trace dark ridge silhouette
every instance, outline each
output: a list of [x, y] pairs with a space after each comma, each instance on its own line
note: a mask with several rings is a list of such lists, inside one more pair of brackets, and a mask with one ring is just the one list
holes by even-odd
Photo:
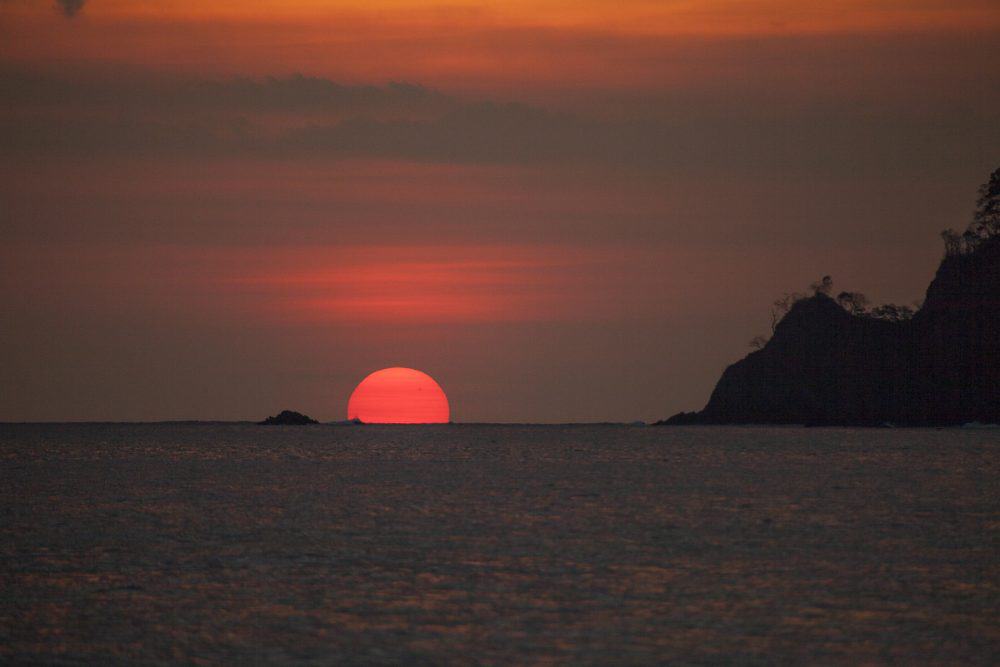
[[317, 424], [317, 421], [303, 414], [293, 411], [287, 410], [283, 410], [276, 416], [271, 416], [258, 424], [263, 425], [300, 425]]
[[891, 305], [868, 311], [861, 307], [863, 295], [843, 292], [836, 300], [827, 295], [833, 281], [815, 284], [813, 296], [796, 299], [775, 325], [771, 339], [755, 338], [752, 345], [761, 348], [725, 369], [707, 404], [701, 412], [679, 413], [658, 424], [788, 424], [869, 426], [888, 425], [943, 426], [974, 422], [1000, 423], [1000, 226], [996, 225], [1000, 194], [1000, 168], [982, 189], [976, 218], [966, 234], [946, 233], [946, 253], [918, 311]]

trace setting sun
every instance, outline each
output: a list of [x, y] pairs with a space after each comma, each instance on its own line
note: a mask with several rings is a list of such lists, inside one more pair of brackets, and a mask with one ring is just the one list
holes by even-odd
[[430, 423], [449, 423], [450, 413], [448, 400], [444, 392], [435, 380], [423, 372], [408, 368], [394, 367], [377, 371], [367, 376], [355, 389], [348, 402], [348, 419], [357, 419], [364, 423], [395, 423], [399, 424]]

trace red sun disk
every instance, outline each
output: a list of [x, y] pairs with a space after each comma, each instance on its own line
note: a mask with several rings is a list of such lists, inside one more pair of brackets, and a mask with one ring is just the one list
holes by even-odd
[[377, 371], [367, 376], [355, 389], [348, 402], [348, 419], [357, 419], [365, 423], [392, 423], [407, 424], [430, 423], [447, 423], [451, 417], [448, 400], [444, 392], [435, 380], [423, 372], [408, 368], [394, 367]]

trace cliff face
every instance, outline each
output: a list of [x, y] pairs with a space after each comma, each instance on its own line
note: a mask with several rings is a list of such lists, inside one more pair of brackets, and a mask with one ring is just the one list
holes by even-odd
[[928, 290], [924, 306], [911, 321], [891, 322], [850, 315], [824, 294], [798, 302], [780, 322], [767, 346], [725, 369], [706, 407], [699, 413], [677, 415], [666, 423], [854, 424], [941, 425], [969, 422], [1000, 422], [1000, 240], [994, 239], [972, 254], [945, 258]]
[[996, 238], [973, 254], [945, 258], [928, 289], [924, 307], [914, 316], [913, 324], [916, 334], [913, 354], [914, 378], [921, 409], [936, 422], [974, 421], [1000, 423], [1000, 238]]

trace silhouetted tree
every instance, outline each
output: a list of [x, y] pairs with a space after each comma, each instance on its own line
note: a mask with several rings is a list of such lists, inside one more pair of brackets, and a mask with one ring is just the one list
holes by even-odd
[[965, 254], [971, 254], [977, 249], [982, 239], [981, 235], [970, 227], [962, 235], [962, 252]]
[[886, 304], [870, 310], [870, 316], [875, 319], [897, 322], [910, 320], [914, 315], [914, 310], [908, 306], [902, 306], [894, 304]]
[[795, 303], [805, 298], [805, 296], [799, 293], [785, 293], [784, 295], [773, 302], [770, 313], [771, 317], [771, 326], [772, 334], [776, 329], [777, 325], [789, 311]]
[[860, 315], [864, 313], [868, 307], [869, 301], [865, 295], [859, 292], [849, 292], [843, 291], [835, 298], [838, 304], [853, 315]]
[[815, 294], [823, 294], [829, 296], [833, 287], [833, 280], [831, 276], [827, 275], [821, 278], [820, 280], [815, 282], [810, 285], [810, 290]]
[[960, 234], [954, 230], [949, 228], [942, 231], [941, 236], [945, 244], [946, 256], [952, 256], [960, 254], [962, 240]]
[[978, 197], [972, 221], [964, 232], [960, 234], [952, 229], [947, 229], [941, 232], [941, 236], [945, 244], [946, 256], [974, 253], [985, 241], [1000, 237], [1000, 167], [990, 175], [990, 179], [978, 189]]
[[990, 175], [989, 180], [980, 187], [978, 191], [979, 196], [973, 219], [973, 225], [987, 238], [1000, 235], [1000, 167]]

